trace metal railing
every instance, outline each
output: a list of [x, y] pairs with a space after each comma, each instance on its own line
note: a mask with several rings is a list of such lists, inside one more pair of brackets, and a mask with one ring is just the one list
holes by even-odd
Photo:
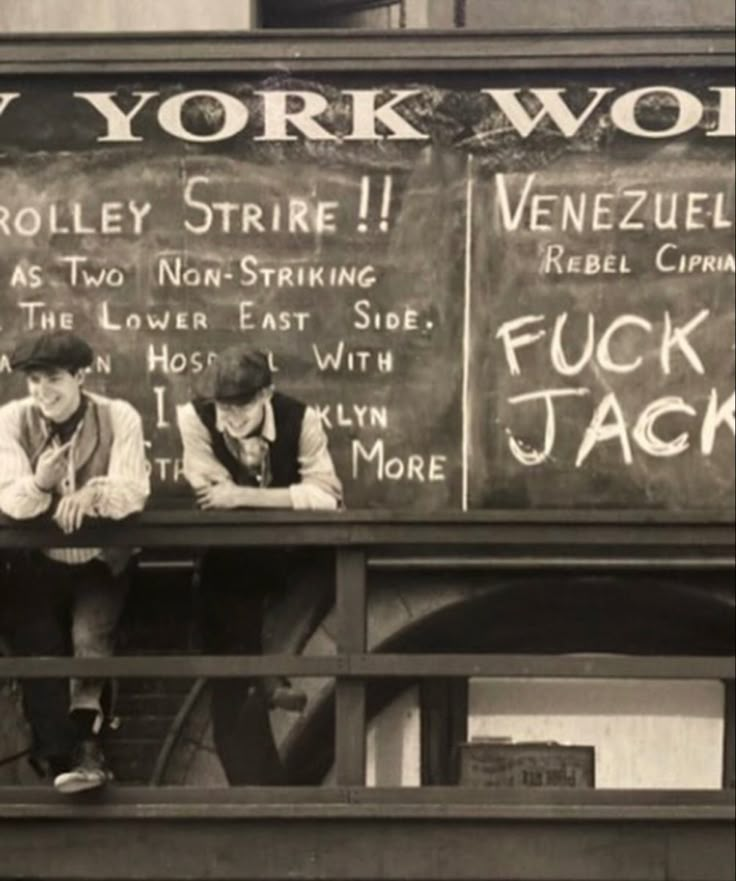
[[[335, 678], [335, 765], [337, 786], [362, 788], [365, 784], [367, 681], [374, 679], [416, 679], [487, 676], [505, 678], [530, 677], [692, 679], [734, 680], [733, 658], [709, 657], [428, 654], [371, 654], [367, 648], [367, 583], [369, 571], [433, 572], [439, 569], [578, 573], [591, 571], [692, 572], [732, 571], [734, 567], [734, 532], [728, 514], [704, 512], [698, 519], [674, 514], [666, 518], [645, 513], [582, 515], [565, 512], [511, 516], [504, 514], [449, 516], [384, 515], [370, 512], [330, 515], [177, 512], [151, 512], [121, 524], [98, 523], [69, 538], [47, 522], [0, 522], [0, 550], [49, 546], [143, 546], [160, 549], [223, 546], [334, 546], [336, 553], [336, 654], [328, 656], [281, 655], [116, 657], [103, 659], [45, 658], [0, 658], [0, 678], [28, 678], [89, 675], [120, 678], [218, 678], [276, 675]], [[733, 739], [733, 688], [731, 684], [726, 737]], [[725, 748], [727, 775], [733, 775], [733, 747]]]

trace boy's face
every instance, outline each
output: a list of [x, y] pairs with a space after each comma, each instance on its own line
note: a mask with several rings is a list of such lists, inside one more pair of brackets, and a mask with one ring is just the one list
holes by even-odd
[[44, 417], [56, 423], [61, 423], [72, 416], [79, 406], [81, 399], [81, 387], [84, 381], [84, 370], [73, 372], [60, 367], [33, 368], [26, 373], [28, 392], [41, 411]]
[[263, 422], [265, 407], [271, 396], [271, 389], [262, 389], [250, 402], [243, 404], [239, 404], [217, 401], [216, 406], [218, 420], [231, 436], [242, 438], [256, 431]]

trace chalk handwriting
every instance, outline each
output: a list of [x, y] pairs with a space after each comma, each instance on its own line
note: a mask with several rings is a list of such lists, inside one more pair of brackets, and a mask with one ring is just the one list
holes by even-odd
[[[614, 392], [609, 392], [595, 406], [594, 411], [579, 443], [574, 465], [578, 469], [582, 468], [598, 448], [613, 443], [618, 445], [622, 464], [629, 466], [634, 463], [634, 446], [652, 458], [673, 458], [681, 456], [691, 448], [691, 432], [681, 432], [667, 438], [661, 434], [661, 423], [667, 417], [675, 415], [696, 419], [700, 416], [695, 405], [676, 395], [664, 396], [648, 403], [638, 414], [627, 414], [619, 396]], [[559, 434], [558, 408], [564, 406], [565, 399], [588, 399], [593, 391], [587, 387], [542, 390], [510, 398], [508, 403], [516, 408], [543, 403], [544, 407], [542, 419], [544, 442], [541, 449], [537, 449], [528, 440], [518, 438], [511, 427], [506, 428], [509, 449], [516, 461], [527, 467], [537, 467], [553, 459]], [[736, 432], [735, 414], [736, 394], [732, 393], [723, 404], [717, 389], [711, 389], [706, 410], [700, 417], [699, 450], [701, 457], [708, 458], [713, 455], [718, 437], [722, 435], [733, 443]]]
[[123, 201], [104, 202], [94, 206], [77, 201], [62, 204], [54, 202], [41, 208], [34, 205], [15, 207], [0, 204], [0, 236], [11, 237], [15, 236], [28, 239], [40, 236], [70, 236], [93, 235], [111, 236], [132, 235], [140, 236], [144, 230], [144, 222], [152, 210], [151, 202]]
[[650, 191], [637, 188], [624, 188], [621, 192], [607, 191], [591, 191], [571, 192], [545, 185], [539, 192], [534, 189], [540, 177], [537, 173], [525, 174], [520, 191], [517, 184], [519, 176], [499, 173], [495, 177], [495, 188], [503, 227], [508, 233], [524, 229], [534, 232], [602, 232], [615, 230], [636, 233], [646, 230], [679, 230], [688, 232], [707, 230], [730, 230], [734, 228], [734, 195], [725, 189], [715, 191]]
[[318, 200], [314, 202], [304, 198], [291, 197], [266, 203], [204, 200], [198, 189], [210, 185], [210, 179], [205, 176], [195, 176], [187, 181], [183, 196], [186, 212], [184, 223], [185, 229], [195, 235], [202, 236], [211, 232], [227, 234], [258, 235], [280, 233], [291, 235], [302, 234], [328, 235], [337, 233], [337, 211], [340, 204], [334, 201]]
[[[563, 376], [579, 375], [585, 367], [594, 363], [607, 372], [620, 375], [635, 373], [643, 366], [645, 353], [649, 351], [649, 339], [655, 334], [659, 334], [659, 365], [664, 376], [673, 372], [673, 357], [675, 353], [685, 360], [695, 373], [702, 375], [706, 372], [703, 361], [692, 339], [712, 315], [709, 309], [702, 309], [691, 319], [684, 324], [677, 324], [668, 309], [663, 313], [661, 329], [644, 316], [633, 314], [623, 314], [611, 319], [598, 337], [600, 319], [590, 312], [585, 318], [585, 340], [582, 346], [582, 352], [575, 361], [566, 353], [564, 341], [570, 313], [564, 312], [554, 318], [550, 349], [550, 364]], [[507, 367], [512, 376], [521, 376], [522, 368], [518, 353], [530, 346], [534, 346], [549, 336], [548, 328], [540, 326], [550, 321], [547, 315], [524, 315], [501, 324], [495, 338], [501, 341]], [[632, 336], [641, 339], [641, 352], [634, 357], [618, 355], [614, 352], [618, 338], [625, 334], [629, 344], [624, 348], [630, 352]]]

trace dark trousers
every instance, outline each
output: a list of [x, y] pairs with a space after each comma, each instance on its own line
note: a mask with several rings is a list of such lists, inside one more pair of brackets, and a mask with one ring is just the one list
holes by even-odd
[[[80, 565], [69, 565], [53, 561], [39, 554], [33, 554], [16, 561], [13, 567], [6, 610], [9, 643], [14, 653], [20, 656], [52, 656], [105, 657], [113, 654], [117, 627], [128, 590], [127, 574], [114, 576], [102, 561], [96, 560]], [[71, 756], [80, 739], [91, 732], [86, 732], [70, 718], [70, 710], [86, 710], [84, 715], [93, 719], [102, 713], [101, 701], [104, 682], [98, 679], [53, 679], [24, 679], [23, 687], [24, 709], [33, 734], [33, 754], [40, 759], [65, 759]]]
[[[203, 651], [208, 654], [258, 654], [262, 653], [264, 612], [267, 606], [277, 603], [288, 587], [296, 587], [304, 578], [331, 581], [333, 568], [326, 560], [324, 552], [296, 552], [257, 548], [207, 551], [203, 559], [201, 569], [201, 623]], [[212, 716], [215, 747], [229, 783], [233, 785], [279, 785], [286, 782], [285, 772], [274, 738], [270, 722], [268, 701], [262, 680], [256, 676], [243, 678], [212, 680]], [[315, 607], [309, 612], [315, 618], [325, 610]]]

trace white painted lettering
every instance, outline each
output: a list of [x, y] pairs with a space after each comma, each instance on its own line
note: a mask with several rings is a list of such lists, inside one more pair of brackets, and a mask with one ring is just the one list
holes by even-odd
[[[391, 99], [378, 106], [382, 91], [361, 90], [345, 92], [353, 101], [352, 132], [344, 139], [351, 141], [373, 141], [384, 140], [421, 141], [429, 139], [429, 135], [418, 130], [396, 111], [399, 105], [422, 93], [415, 90], [393, 91]], [[378, 130], [379, 123], [389, 131], [389, 135], [382, 135]]]
[[[297, 140], [298, 136], [289, 130], [294, 129], [309, 140], [318, 141], [338, 140], [336, 136], [328, 131], [316, 121], [315, 117], [319, 116], [329, 110], [329, 104], [326, 98], [317, 92], [299, 91], [270, 91], [257, 93], [262, 96], [264, 104], [264, 135], [254, 139], [258, 141], [282, 142]], [[289, 104], [297, 101], [302, 106], [297, 110], [289, 110]]]
[[132, 122], [145, 105], [153, 98], [157, 96], [159, 92], [134, 92], [132, 96], [138, 100], [126, 114], [115, 101], [116, 93], [78, 92], [74, 96], [88, 102], [103, 116], [107, 125], [107, 133], [97, 138], [97, 142], [134, 142], [143, 140], [143, 138], [132, 133]]
[[[635, 136], [656, 139], [670, 138], [681, 135], [692, 130], [701, 122], [704, 112], [703, 106], [696, 96], [680, 89], [663, 86], [652, 86], [628, 92], [617, 99], [611, 109], [611, 118], [616, 126], [627, 133]], [[640, 102], [652, 96], [659, 96], [663, 95], [671, 97], [677, 105], [678, 111], [677, 118], [669, 128], [644, 128], [641, 124], [637, 112]]]
[[[245, 105], [236, 98], [224, 92], [203, 90], [188, 92], [173, 96], [165, 101], [160, 107], [158, 115], [159, 123], [166, 132], [174, 137], [193, 143], [210, 143], [223, 141], [232, 138], [241, 132], [248, 124], [249, 114]], [[219, 130], [208, 134], [197, 134], [186, 129], [183, 121], [185, 105], [189, 102], [202, 99], [214, 103], [220, 111], [222, 119]]]
[[709, 137], [736, 137], [736, 87], [731, 86], [727, 87], [714, 87], [709, 90], [720, 95], [720, 109], [717, 128], [707, 133]]
[[538, 88], [528, 90], [537, 100], [541, 107], [534, 118], [530, 115], [519, 97], [525, 90], [515, 89], [486, 89], [481, 91], [493, 98], [522, 138], [528, 138], [537, 128], [548, 117], [567, 138], [574, 137], [599, 106], [605, 97], [615, 90], [611, 88], [597, 88], [592, 90], [592, 98], [581, 114], [576, 115], [563, 98], [568, 90], [557, 88]]

